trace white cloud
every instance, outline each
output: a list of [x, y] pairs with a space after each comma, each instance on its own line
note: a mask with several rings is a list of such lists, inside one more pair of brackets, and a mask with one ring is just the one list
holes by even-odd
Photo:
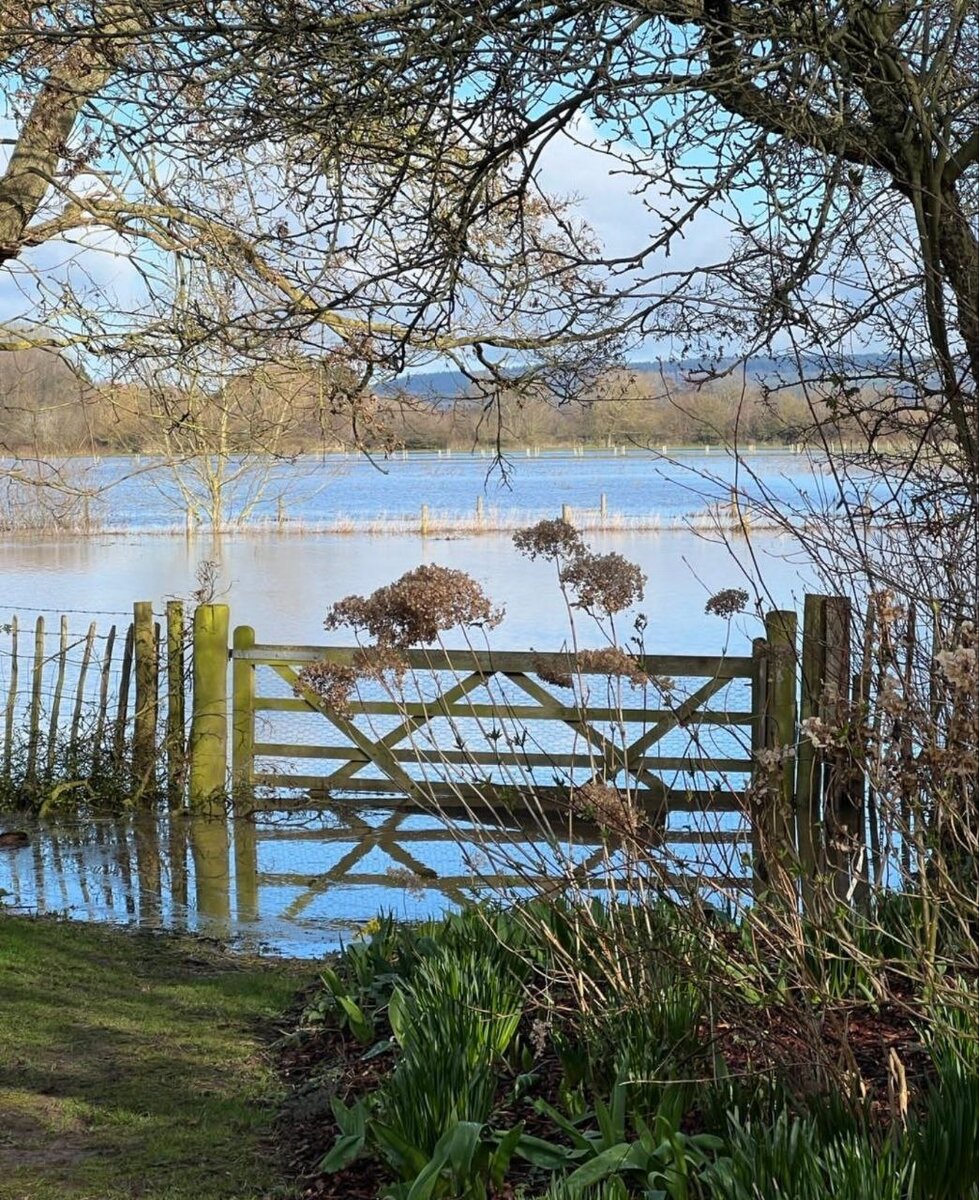
[[[611, 155], [597, 128], [586, 118], [578, 118], [570, 132], [556, 137], [547, 147], [541, 159], [540, 184], [550, 194], [577, 198], [576, 210], [598, 236], [608, 257], [628, 257], [642, 251], [660, 237], [667, 225], [656, 209], [668, 210], [679, 203], [669, 195], [669, 183], [664, 170], [662, 181], [649, 181], [648, 172], [655, 167], [637, 147], [619, 144]], [[703, 211], [686, 227], [683, 235], [672, 239], [669, 258], [661, 249], [647, 259], [642, 272], [646, 277], [661, 270], [683, 270], [710, 263], [727, 254], [728, 225], [720, 215]], [[629, 173], [629, 164], [643, 163], [644, 177]]]

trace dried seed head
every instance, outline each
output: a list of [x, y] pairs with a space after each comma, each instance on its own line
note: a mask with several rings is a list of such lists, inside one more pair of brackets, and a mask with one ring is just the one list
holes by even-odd
[[405, 649], [413, 645], [425, 645], [435, 642], [441, 632], [456, 627], [495, 627], [502, 619], [503, 609], [494, 609], [478, 583], [464, 572], [435, 565], [423, 565], [407, 573], [395, 582], [377, 590], [368, 597], [351, 596], [338, 601], [329, 611], [324, 624], [328, 630], [348, 626], [367, 634], [381, 647]]
[[643, 832], [646, 824], [644, 815], [629, 795], [600, 779], [593, 779], [575, 789], [572, 798], [572, 811], [578, 815], [621, 837], [635, 841]]
[[532, 658], [533, 670], [539, 679], [556, 687], [569, 689], [573, 688], [573, 676], [570, 668], [572, 660], [567, 659], [567, 666], [563, 668], [559, 665], [548, 662], [535, 654]]
[[935, 656], [935, 660], [948, 682], [956, 689], [975, 692], [979, 684], [979, 672], [977, 672], [977, 651], [975, 647], [962, 645], [954, 649], [940, 651]]
[[617, 553], [598, 555], [583, 549], [573, 557], [561, 572], [561, 582], [576, 593], [576, 606], [591, 612], [597, 611], [609, 615], [619, 612], [642, 599], [646, 577], [638, 567]]
[[561, 519], [541, 520], [535, 525], [519, 531], [513, 536], [513, 541], [518, 550], [532, 560], [541, 557], [552, 560], [569, 559], [582, 551], [584, 547], [579, 532], [569, 523]]
[[739, 588], [727, 588], [719, 591], [709, 598], [705, 606], [705, 613], [716, 615], [727, 618], [744, 611], [749, 598], [748, 592]]
[[625, 678], [639, 688], [651, 683], [651, 678], [639, 665], [635, 659], [616, 645], [600, 649], [579, 651], [577, 658], [578, 667], [583, 673]]
[[343, 714], [349, 713], [349, 699], [358, 677], [358, 670], [353, 666], [324, 661], [307, 664], [299, 671], [297, 681], [293, 689], [296, 695], [303, 699], [305, 693], [311, 693], [319, 698], [329, 707]]

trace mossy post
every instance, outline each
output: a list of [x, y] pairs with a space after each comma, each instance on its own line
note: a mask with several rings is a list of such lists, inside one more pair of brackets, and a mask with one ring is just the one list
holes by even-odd
[[204, 604], [197, 607], [194, 614], [193, 639], [193, 707], [190, 740], [190, 768], [189, 803], [192, 810], [206, 813], [222, 805], [227, 783], [228, 702], [227, 685], [229, 609], [225, 604]]
[[789, 900], [795, 886], [787, 869], [795, 855], [794, 821], [797, 663], [797, 617], [793, 611], [778, 610], [767, 613], [765, 621], [766, 635], [764, 642], [756, 641], [753, 647], [753, 748], [755, 755], [755, 798], [751, 815], [754, 856], [754, 876], [756, 891], [770, 890]]
[[[823, 761], [809, 737], [801, 737], [798, 753], [796, 795], [797, 829], [804, 907], [808, 910], [812, 905], [814, 884], [817, 877], [825, 868], [823, 840]], [[824, 632], [826, 597], [817, 595], [805, 595], [802, 650], [801, 722], [818, 716], [825, 682], [825, 641]]]
[[778, 610], [766, 614], [766, 635], [770, 650], [769, 684], [772, 702], [772, 720], [769, 724], [770, 748], [782, 756], [781, 786], [779, 792], [779, 806], [773, 830], [777, 851], [781, 854], [794, 850], [795, 754], [797, 727], [797, 678], [798, 670], [797, 647], [797, 616], [794, 611]]
[[133, 730], [133, 767], [136, 784], [141, 791], [147, 786], [154, 770], [156, 755], [156, 735], [158, 715], [158, 650], [152, 603], [148, 601], [134, 603], [134, 616], [135, 706]]
[[752, 641], [751, 692], [751, 754], [753, 765], [752, 787], [749, 794], [751, 799], [748, 815], [750, 823], [752, 850], [753, 889], [756, 896], [764, 889], [766, 878], [764, 858], [762, 806], [763, 798], [761, 755], [768, 744], [769, 703], [768, 682], [769, 657], [767, 640], [761, 636]]
[[186, 772], [184, 662], [184, 606], [181, 600], [167, 601], [166, 612], [167, 634], [167, 707], [166, 724], [167, 788], [168, 802], [171, 812], [182, 807]]
[[[232, 753], [232, 795], [236, 806], [249, 803], [252, 793], [254, 750], [254, 720], [255, 668], [252, 662], [234, 656], [233, 661], [233, 730]], [[239, 626], [234, 629], [233, 643], [235, 652], [251, 650], [255, 644], [254, 628], [247, 626]]]

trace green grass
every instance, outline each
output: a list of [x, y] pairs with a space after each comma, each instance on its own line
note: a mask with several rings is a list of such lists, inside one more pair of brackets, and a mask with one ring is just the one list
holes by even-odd
[[269, 1134], [274, 1108], [281, 1095], [268, 1047], [274, 1020], [288, 1008], [303, 978], [295, 966], [237, 959], [196, 941], [46, 920], [0, 917], [0, 1200], [214, 1200], [287, 1195]]

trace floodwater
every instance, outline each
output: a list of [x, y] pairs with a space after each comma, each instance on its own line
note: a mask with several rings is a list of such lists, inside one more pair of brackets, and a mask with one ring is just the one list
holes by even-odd
[[[436, 917], [482, 894], [504, 899], [564, 880], [585, 891], [606, 890], [610, 880], [626, 878], [628, 857], [587, 832], [573, 838], [556, 824], [545, 839], [538, 824], [487, 827], [391, 808], [337, 807], [325, 812], [272, 813], [255, 820], [220, 821], [185, 817], [50, 823], [22, 822], [32, 844], [16, 850], [0, 850], [0, 907], [12, 912], [55, 913], [82, 920], [191, 931], [223, 941], [238, 949], [310, 958], [335, 950], [382, 911], [410, 921]], [[695, 877], [710, 899], [720, 906], [742, 903], [749, 881], [747, 834], [740, 827], [711, 825], [718, 844], [709, 851], [700, 843], [705, 821], [670, 817], [670, 849], [660, 858], [670, 878]]]
[[[790, 510], [810, 505], [830, 511], [844, 491], [859, 491], [859, 480], [852, 485], [826, 472], [823, 462], [779, 450], [748, 451], [738, 461], [717, 449], [656, 454], [632, 447], [618, 451], [570, 453], [566, 451], [514, 453], [502, 467], [486, 454], [411, 453], [370, 461], [359, 455], [325, 454], [290, 461], [244, 460], [174, 463], [150, 456], [121, 456], [99, 459], [74, 458], [59, 464], [59, 475], [73, 490], [90, 493], [86, 513], [93, 525], [110, 530], [184, 528], [188, 506], [208, 509], [207, 495], [221, 475], [223, 522], [274, 523], [278, 527], [320, 529], [415, 517], [426, 504], [432, 517], [474, 518], [478, 503], [487, 524], [557, 515], [562, 505], [581, 511], [598, 509], [603, 494], [610, 514], [634, 521], [672, 523], [729, 499], [733, 487], [748, 499], [765, 493]], [[81, 500], [74, 515], [81, 516]]]
[[[6, 540], [0, 548], [0, 627], [16, 613], [21, 621], [21, 698], [32, 684], [26, 664], [38, 612], [48, 619], [46, 652], [54, 653], [58, 614], [68, 613], [71, 645], [66, 693], [70, 696], [84, 632], [93, 620], [102, 640], [110, 624], [128, 625], [134, 600], [150, 600], [161, 615], [167, 598], [191, 598], [202, 562], [214, 563], [218, 599], [230, 604], [232, 625], [251, 624], [260, 643], [326, 644], [322, 621], [329, 604], [350, 593], [365, 594], [425, 561], [468, 571], [506, 613], [500, 626], [486, 635], [494, 649], [557, 650], [564, 644], [602, 645], [607, 634], [582, 612], [567, 610], [551, 565], [519, 556], [509, 534], [329, 533], [315, 528], [345, 513], [359, 519], [416, 511], [422, 502], [447, 512], [466, 512], [481, 494], [490, 513], [485, 459], [415, 455], [391, 462], [386, 476], [362, 462], [330, 462], [302, 508], [293, 499], [287, 520], [302, 516], [305, 533], [261, 526], [212, 537], [172, 532], [173, 512], [148, 471], [112, 494], [111, 520], [125, 532]], [[63, 911], [76, 918], [194, 929], [247, 947], [310, 956], [331, 948], [382, 909], [410, 918], [438, 914], [484, 888], [505, 892], [531, 877], [567, 873], [568, 865], [604, 861], [597, 838], [545, 839], [539, 829], [453, 827], [421, 813], [350, 805], [321, 813], [269, 812], [255, 822], [208, 822], [173, 819], [26, 825], [30, 846], [0, 852], [0, 904], [19, 911]], [[689, 457], [721, 478], [711, 493], [689, 489], [692, 478], [637, 454], [612, 456], [543, 455], [516, 461], [512, 492], [490, 479], [493, 505], [508, 513], [557, 516], [562, 503], [594, 507], [604, 491], [609, 511], [638, 516], [658, 512], [678, 518], [677, 527], [644, 532], [634, 527], [587, 536], [592, 547], [636, 561], [646, 575], [644, 651], [649, 654], [746, 654], [766, 608], [799, 608], [814, 579], [792, 538], [759, 532], [749, 542], [681, 520], [723, 496], [732, 465], [718, 454]], [[702, 845], [705, 817], [671, 813], [665, 839], [672, 866], [728, 876], [744, 875], [743, 835], [734, 816], [716, 827], [724, 836], [707, 851]], [[794, 503], [802, 489], [826, 484], [798, 456], [759, 456], [765, 483]], [[748, 611], [730, 621], [704, 613], [711, 594], [733, 586], [749, 591]], [[0, 694], [11, 683], [9, 635], [0, 634]], [[121, 460], [107, 460], [96, 469], [125, 473]], [[615, 631], [623, 642], [633, 633], [630, 619]], [[718, 884], [713, 893], [719, 904], [731, 896]], [[447, 646], [463, 646], [462, 635], [447, 634]], [[328, 641], [349, 642], [350, 635], [338, 630]]]

